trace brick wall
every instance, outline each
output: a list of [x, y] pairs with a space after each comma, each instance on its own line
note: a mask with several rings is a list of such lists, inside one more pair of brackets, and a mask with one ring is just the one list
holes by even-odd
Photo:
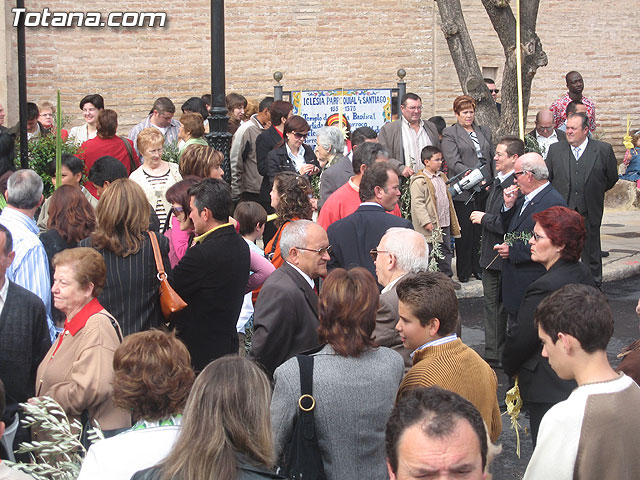
[[[408, 0], [401, 2], [385, 0], [327, 2], [318, 0], [293, 0], [285, 4], [247, 0], [226, 3], [226, 92], [237, 91], [253, 99], [272, 93], [272, 73], [277, 70], [284, 72], [284, 89], [321, 89], [359, 87], [379, 88], [396, 86], [396, 69], [405, 68], [408, 90], [422, 95], [426, 117], [438, 114], [453, 122], [451, 103], [461, 89], [439, 24], [439, 16], [434, 1]], [[62, 91], [64, 112], [73, 116], [72, 126], [83, 123], [77, 103], [86, 93], [102, 92], [107, 105], [119, 113], [121, 135], [145, 116], [157, 96], [170, 96], [178, 108], [188, 97], [209, 91], [210, 59], [209, 2], [201, 0], [166, 2], [158, 5], [143, 1], [115, 1], [108, 3], [89, 0], [80, 7], [77, 1], [55, 1], [55, 11], [147, 11], [161, 4], [170, 18], [165, 28], [27, 28], [27, 62], [29, 99], [35, 101], [54, 100], [57, 87]], [[640, 128], [640, 84], [634, 49], [637, 27], [631, 12], [640, 6], [640, 0], [610, 0], [574, 2], [547, 0], [541, 3], [537, 30], [550, 63], [539, 71], [534, 81], [528, 126], [539, 108], [544, 108], [565, 92], [564, 74], [572, 68], [581, 72], [585, 80], [585, 94], [596, 102], [598, 127], [606, 141], [612, 142], [620, 154], [627, 113], [632, 113], [633, 126]], [[498, 67], [498, 87], [501, 80], [502, 48], [479, 0], [463, 0], [463, 7], [481, 67]], [[15, 36], [10, 27], [0, 44], [8, 59], [2, 77], [7, 79], [7, 92], [0, 92], [0, 100], [9, 104], [8, 124], [17, 121], [17, 94]], [[29, 1], [29, 10], [40, 10], [51, 2]], [[11, 9], [6, 7], [5, 24], [11, 24]]]

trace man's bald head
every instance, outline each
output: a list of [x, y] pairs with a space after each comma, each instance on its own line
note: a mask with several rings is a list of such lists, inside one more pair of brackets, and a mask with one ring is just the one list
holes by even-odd
[[544, 137], [548, 137], [552, 134], [554, 130], [553, 125], [553, 115], [551, 111], [547, 109], [548, 110], [541, 110], [537, 113], [535, 122], [536, 130], [538, 134]]

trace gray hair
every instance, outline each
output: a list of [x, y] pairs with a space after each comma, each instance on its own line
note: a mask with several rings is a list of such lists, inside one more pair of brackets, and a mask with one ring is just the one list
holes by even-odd
[[280, 240], [281, 257], [286, 260], [292, 247], [306, 247], [307, 233], [309, 226], [314, 224], [314, 222], [307, 220], [298, 220], [289, 223], [282, 233]]
[[43, 190], [43, 183], [40, 177], [35, 171], [28, 169], [21, 169], [13, 173], [8, 180], [7, 185], [7, 203], [11, 206], [20, 209], [28, 210], [37, 207], [41, 198]]
[[345, 141], [343, 133], [338, 126], [326, 126], [319, 129], [317, 133], [316, 143], [320, 145], [328, 151], [328, 152], [342, 154], [345, 146]]
[[396, 257], [396, 264], [398, 268], [409, 273], [417, 273], [427, 271], [429, 263], [429, 246], [424, 236], [412, 229], [400, 227], [392, 227], [387, 230], [384, 236], [384, 248]]
[[549, 176], [549, 172], [547, 167], [542, 158], [533, 157], [529, 158], [523, 158], [521, 163], [523, 172], [531, 172], [534, 178], [539, 181], [547, 180]]

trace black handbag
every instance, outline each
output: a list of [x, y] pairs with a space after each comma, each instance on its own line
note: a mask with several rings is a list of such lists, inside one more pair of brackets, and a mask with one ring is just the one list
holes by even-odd
[[314, 420], [315, 399], [312, 394], [314, 356], [300, 354], [296, 356], [299, 365], [300, 375], [301, 395], [298, 401], [298, 410], [291, 439], [285, 450], [283, 461], [278, 473], [283, 475], [292, 480], [326, 480], [323, 462], [316, 434]]

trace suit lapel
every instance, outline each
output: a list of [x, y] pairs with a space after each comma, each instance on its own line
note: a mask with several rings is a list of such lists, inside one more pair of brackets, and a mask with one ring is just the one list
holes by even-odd
[[593, 140], [589, 140], [585, 149], [578, 162], [583, 165], [583, 180], [585, 185], [594, 167], [597, 155], [595, 145]]
[[[515, 231], [525, 219], [529, 216], [531, 211], [535, 206], [537, 204], [541, 202], [544, 197], [550, 191], [551, 184], [549, 183], [542, 191], [535, 196], [533, 200], [529, 202], [529, 203], [519, 216], [517, 211], [516, 214], [517, 216], [514, 223], [513, 228], [510, 228], [510, 231]], [[524, 203], [524, 195], [521, 200], [516, 205], [519, 209], [522, 208], [522, 204]]]
[[571, 165], [574, 158], [573, 152], [570, 145], [565, 142], [562, 146], [561, 158], [561, 162], [563, 169], [564, 167], [564, 172], [568, 181], [570, 182], [571, 176]]
[[459, 138], [463, 141], [467, 143], [472, 149], [475, 153], [475, 145], [471, 139], [468, 132], [458, 123], [456, 123], [457, 134]]
[[283, 269], [303, 292], [306, 300], [316, 316], [318, 315], [317, 306], [317, 300], [318, 298], [316, 293], [310, 286], [304, 277], [296, 270], [286, 262], [279, 268]]

